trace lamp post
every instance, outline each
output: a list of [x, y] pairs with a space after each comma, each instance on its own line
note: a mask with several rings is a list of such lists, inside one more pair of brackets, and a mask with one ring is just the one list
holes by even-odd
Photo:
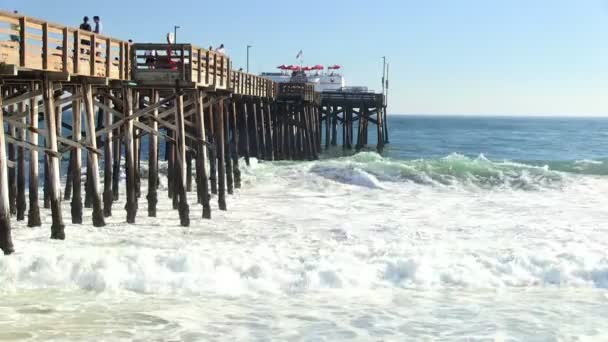
[[180, 26], [176, 25], [174, 25], [174, 42], [172, 43], [176, 44], [177, 42], [177, 29], [181, 28]]
[[383, 61], [383, 66], [382, 83], [382, 94], [386, 93], [385, 92], [385, 84], [386, 66], [386, 56], [384, 56], [382, 57]]
[[248, 74], [249, 72], [249, 58], [250, 54], [249, 51], [252, 46], [253, 45], [247, 45], [247, 59], [246, 70]]

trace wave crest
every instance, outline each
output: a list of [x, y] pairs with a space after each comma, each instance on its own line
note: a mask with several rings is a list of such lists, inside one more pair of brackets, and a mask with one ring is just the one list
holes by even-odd
[[470, 186], [487, 189], [498, 188], [505, 188], [523, 190], [539, 190], [545, 188], [560, 188], [564, 177], [563, 173], [553, 170], [548, 166], [537, 166], [505, 161], [501, 162], [489, 160], [482, 155], [476, 158], [471, 158], [458, 154], [452, 154], [446, 157], [438, 159], [420, 159], [407, 161], [384, 158], [377, 153], [369, 152], [363, 152], [347, 157], [321, 161], [312, 166], [311, 172], [315, 173], [338, 182], [375, 188], [383, 188], [382, 181], [397, 182], [407, 181], [419, 184], [439, 186]]

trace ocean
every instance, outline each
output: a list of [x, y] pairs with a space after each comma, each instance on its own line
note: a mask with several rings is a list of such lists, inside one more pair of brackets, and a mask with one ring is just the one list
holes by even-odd
[[[157, 219], [148, 218], [144, 188], [136, 225], [125, 224], [124, 193], [105, 227], [66, 225], [67, 241], [50, 241], [50, 211], [43, 210], [43, 228], [31, 229], [13, 220], [16, 254], [0, 257], [0, 340], [118, 341], [608, 341], [608, 225], [608, 118], [568, 118], [389, 116], [390, 143], [380, 156], [372, 146], [356, 154], [334, 147], [315, 162], [259, 162], [254, 159], [247, 168], [241, 160], [244, 186], [228, 198], [228, 212], [218, 211], [216, 197], [212, 198], [213, 220], [203, 220], [193, 192], [190, 196], [191, 227], [182, 228], [165, 190], [161, 192]], [[166, 177], [161, 176], [161, 189], [166, 190]], [[64, 216], [69, 214], [69, 203], [64, 202]], [[83, 220], [91, 222], [89, 209]]]

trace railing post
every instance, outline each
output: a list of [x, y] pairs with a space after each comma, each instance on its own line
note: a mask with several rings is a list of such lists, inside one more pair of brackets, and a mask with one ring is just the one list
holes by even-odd
[[91, 34], [90, 39], [90, 47], [89, 52], [90, 56], [89, 60], [90, 66], [89, 72], [90, 76], [95, 76], [96, 55], [96, 36], [95, 34]]
[[112, 62], [111, 55], [111, 41], [108, 37], [106, 40], [106, 71], [105, 75], [106, 77], [110, 77], [111, 71], [111, 60]]
[[206, 51], [206, 64], [205, 79], [205, 83], [208, 87], [209, 83], [209, 79], [210, 63], [210, 51]]
[[184, 46], [182, 44], [180, 49], [181, 53], [180, 59], [181, 63], [182, 75], [182, 80], [186, 80], [186, 71], [185, 58], [184, 54], [185, 54]]
[[19, 18], [19, 35], [20, 39], [19, 40], [20, 62], [20, 66], [22, 67], [26, 67], [26, 21], [27, 23], [26, 17], [23, 17]]
[[79, 70], [80, 48], [80, 33], [77, 29], [74, 33], [74, 45], [73, 66], [73, 72], [74, 74], [78, 74]]
[[67, 27], [64, 27], [62, 31], [62, 61], [62, 71], [67, 73], [68, 71], [69, 73], [68, 66], [68, 52], [69, 54], [68, 43], [69, 39], [68, 38], [69, 32]]
[[124, 66], [125, 47], [125, 43], [123, 42], [122, 41], [119, 45], [119, 78], [122, 80], [126, 79], [125, 78], [124, 70], [125, 64]]
[[197, 51], [197, 59], [198, 71], [197, 82], [200, 83], [202, 82], [202, 58], [201, 53], [202, 55], [202, 50], [199, 48]]
[[49, 68], [48, 61], [48, 57], [49, 53], [48, 48], [48, 22], [47, 24], [46, 22], [42, 24], [42, 51], [43, 65], [43, 69], [46, 70]]

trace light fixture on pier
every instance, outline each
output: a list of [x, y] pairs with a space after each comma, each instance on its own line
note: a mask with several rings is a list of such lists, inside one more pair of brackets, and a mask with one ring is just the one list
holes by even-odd
[[249, 58], [250, 54], [249, 51], [252, 46], [253, 45], [247, 45], [247, 59], [246, 70], [248, 74], [249, 72]]

